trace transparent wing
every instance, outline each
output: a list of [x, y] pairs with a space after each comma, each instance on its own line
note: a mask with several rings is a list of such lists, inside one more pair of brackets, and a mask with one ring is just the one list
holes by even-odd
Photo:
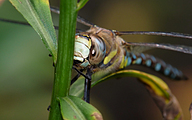
[[[131, 46], [132, 46], [131, 49], [134, 53], [141, 52], [148, 50], [152, 48], [158, 48], [165, 49], [169, 50], [176, 51], [188, 54], [192, 54], [192, 47], [188, 46], [180, 45], [174, 45], [161, 43], [163, 44], [155, 43], [136, 43], [129, 42], [125, 43], [126, 45]], [[114, 29], [114, 32], [115, 34], [120, 36], [121, 35], [131, 35], [135, 34], [144, 35], [152, 35], [165, 36], [176, 37], [181, 38], [192, 39], [192, 35], [188, 34], [179, 33], [173, 32], [160, 32], [144, 31], [115, 31]]]
[[[0, 17], [0, 21], [1, 21], [9, 23], [19, 24], [22, 25], [31, 26], [29, 23], [25, 22], [12, 20], [1, 18]], [[54, 26], [55, 29], [58, 30], [58, 26]]]
[[166, 32], [156, 31], [158, 32], [152, 31], [114, 31], [115, 34], [120, 36], [121, 35], [136, 35], [134, 34], [141, 35], [149, 35], [164, 36], [174, 37], [183, 38], [192, 39], [192, 35], [190, 34], [186, 34], [174, 32]]
[[153, 47], [143, 46], [131, 46], [130, 48], [131, 52], [136, 53], [134, 54], [138, 54], [144, 52], [148, 50], [153, 49]]
[[[89, 27], [96, 26], [96, 25], [92, 23], [87, 20], [86, 20], [83, 18], [79, 16], [77, 18], [77, 22], [81, 23]], [[58, 14], [60, 14], [60, 10], [58, 8], [54, 7], [50, 7], [50, 10], [55, 13]]]
[[169, 50], [180, 52], [188, 54], [192, 54], [192, 47], [188, 46], [180, 45], [175, 45], [167, 44], [161, 43], [163, 44], [155, 43], [138, 43], [128, 42], [123, 43], [128, 46], [132, 46], [131, 50], [135, 52], [140, 51], [138, 52], [142, 52], [150, 49], [151, 48], [157, 48]]

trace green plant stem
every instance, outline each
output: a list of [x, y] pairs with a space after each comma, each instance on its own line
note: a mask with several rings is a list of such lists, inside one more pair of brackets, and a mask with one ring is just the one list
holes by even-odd
[[73, 60], [74, 48], [74, 44], [76, 27], [77, 9], [76, 11], [77, 5], [77, 0], [61, 0], [60, 5], [60, 14], [59, 27], [58, 46], [57, 62], [55, 68], [55, 74], [53, 90], [52, 96], [51, 107], [50, 111], [49, 120], [62, 120], [62, 118], [59, 106], [59, 102], [57, 101], [57, 97], [64, 97], [68, 95], [70, 86], [71, 74]]

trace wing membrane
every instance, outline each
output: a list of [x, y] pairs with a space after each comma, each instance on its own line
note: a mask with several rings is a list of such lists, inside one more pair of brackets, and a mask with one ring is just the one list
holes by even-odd
[[[129, 46], [133, 46], [133, 51], [137, 51], [135, 50], [140, 48], [138, 47], [140, 46], [144, 48], [143, 51], [145, 51], [151, 48], [157, 48], [169, 50], [180, 52], [188, 54], [192, 54], [192, 47], [183, 45], [174, 45], [161, 43], [163, 44], [155, 43], [140, 43], [126, 42], [125, 44]], [[140, 50], [139, 52], [141, 52]]]
[[[176, 51], [188, 54], [192, 54], [192, 47], [188, 46], [180, 45], [162, 44], [154, 43], [139, 43], [127, 42], [126, 45], [131, 46], [132, 46], [131, 50], [135, 53], [143, 52], [150, 49], [155, 48], [167, 49], [168, 50]], [[192, 39], [192, 35], [188, 34], [177, 33], [173, 32], [160, 32], [142, 31], [117, 31], [113, 30], [113, 32], [117, 35], [131, 35], [135, 34], [146, 35], [150, 35], [167, 36], [183, 38]], [[77, 20], [78, 22], [90, 27], [96, 26], [96, 25], [84, 19], [79, 16], [78, 15]], [[0, 21], [3, 21], [13, 23], [25, 25], [29, 25], [28, 23], [15, 21], [13, 20], [9, 20], [0, 18]], [[51, 7], [51, 11], [57, 14], [60, 14], [59, 8]], [[81, 30], [77, 29], [76, 32], [81, 32]], [[57, 28], [59, 27], [55, 26], [54, 25], [55, 29], [59, 29]]]
[[153, 47], [143, 46], [131, 46], [130, 50], [132, 50], [130, 51], [136, 54], [138, 54], [149, 50], [154, 49]]
[[[96, 25], [92, 23], [79, 16], [77, 16], [77, 22], [78, 22], [85, 25], [89, 27], [95, 26]], [[60, 10], [58, 8], [54, 7], [50, 7], [50, 10], [55, 13], [58, 14], [60, 14]]]
[[192, 35], [190, 34], [186, 34], [174, 32], [164, 32], [156, 31], [158, 32], [152, 31], [115, 31], [113, 32], [117, 35], [136, 35], [134, 34], [141, 35], [150, 35], [163, 36], [176, 37], [181, 38], [192, 39]]

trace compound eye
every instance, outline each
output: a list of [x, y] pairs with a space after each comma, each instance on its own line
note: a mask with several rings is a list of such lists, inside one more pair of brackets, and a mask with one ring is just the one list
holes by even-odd
[[102, 41], [98, 38], [93, 38], [95, 39], [91, 39], [93, 40], [92, 43], [91, 50], [90, 48], [89, 60], [92, 65], [96, 65], [100, 63], [103, 59], [105, 55], [105, 46]]
[[96, 53], [95, 47], [96, 46], [92, 45], [91, 50], [91, 56], [94, 57], [95, 57]]

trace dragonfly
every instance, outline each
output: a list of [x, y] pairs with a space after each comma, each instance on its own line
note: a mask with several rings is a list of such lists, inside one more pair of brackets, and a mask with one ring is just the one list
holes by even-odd
[[[78, 16], [77, 21], [91, 28], [84, 32], [80, 32], [76, 33], [75, 39], [74, 60], [73, 64], [74, 68], [77, 72], [85, 77], [84, 94], [84, 100], [89, 103], [90, 102], [91, 74], [104, 70], [109, 72], [107, 73], [112, 73], [116, 71], [124, 68], [128, 66], [136, 64], [137, 65], [142, 65], [154, 69], [155, 71], [163, 73], [164, 75], [173, 79], [182, 80], [180, 79], [186, 80], [187, 78], [181, 71], [160, 59], [153, 57], [155, 56], [141, 53], [152, 48], [158, 48], [176, 51], [185, 53], [192, 54], [192, 47], [180, 45], [161, 44], [155, 43], [140, 43], [126, 42], [120, 37], [121, 35], [138, 34], [155, 35], [168, 36], [186, 38], [191, 39], [192, 36], [188, 34], [183, 34], [171, 32], [172, 33], [158, 32], [134, 31], [119, 31], [106, 29], [98, 26]], [[58, 14], [60, 13], [58, 9], [51, 8], [52, 11]], [[81, 71], [86, 71], [86, 75], [82, 74]], [[73, 79], [72, 82], [73, 83], [76, 79]]]
[[[153, 57], [155, 56], [141, 53], [152, 48], [157, 48], [176, 51], [189, 54], [192, 54], [192, 47], [181, 45], [162, 44], [156, 43], [142, 43], [126, 42], [119, 36], [124, 35], [142, 34], [147, 35], [156, 35], [176, 37], [192, 39], [192, 35], [170, 32], [169, 33], [165, 32], [161, 32], [139, 31], [123, 31], [111, 30], [100, 27], [90, 22], [79, 16], [77, 18], [78, 22], [86, 26], [90, 27], [90, 29], [86, 31], [78, 30], [77, 28], [76, 33], [75, 39], [74, 60], [73, 67], [78, 73], [78, 75], [72, 79], [71, 84], [73, 84], [82, 74], [85, 78], [84, 93], [84, 100], [89, 103], [90, 101], [91, 75], [101, 70], [108, 71], [108, 73], [112, 73], [118, 70], [123, 69], [128, 66], [133, 65], [140, 65], [152, 68], [154, 70], [163, 74], [168, 77], [172, 79], [181, 80], [186, 80], [187, 78], [181, 71], [160, 59]], [[30, 25], [27, 23], [19, 22], [10, 20], [0, 19], [2, 21], [26, 25]], [[59, 9], [51, 7], [51, 11], [58, 14], [60, 13]], [[57, 25], [54, 29], [58, 29]], [[85, 71], [86, 75], [82, 72]]]

